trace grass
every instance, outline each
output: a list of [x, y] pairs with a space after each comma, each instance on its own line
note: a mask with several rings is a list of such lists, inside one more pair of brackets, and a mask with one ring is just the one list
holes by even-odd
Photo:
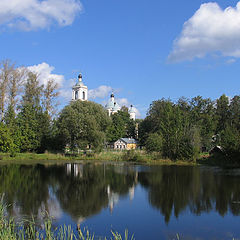
[[[74, 233], [74, 229], [70, 226], [63, 225], [54, 229], [52, 225], [51, 219], [49, 217], [44, 223], [44, 229], [39, 229], [34, 222], [26, 221], [19, 224], [15, 223], [14, 219], [9, 219], [4, 215], [5, 207], [0, 203], [0, 239], [3, 240], [45, 240], [43, 239], [52, 240], [103, 240], [107, 240], [106, 236], [105, 238], [100, 237], [96, 237], [91, 233], [87, 230], [81, 230], [80, 226], [77, 227], [77, 233]], [[117, 232], [111, 231], [112, 237], [107, 239], [114, 240], [134, 240], [134, 236], [129, 236], [127, 229], [123, 237]]]
[[169, 159], [163, 159], [160, 155], [156, 153], [154, 154], [150, 154], [142, 150], [132, 150], [126, 151], [103, 151], [99, 153], [87, 153], [73, 154], [51, 153], [38, 154], [36, 153], [18, 153], [13, 157], [6, 153], [0, 153], [0, 164], [16, 163], [17, 164], [37, 164], [37, 163], [49, 165], [50, 164], [56, 164], [66, 162], [91, 161], [102, 161], [107, 162], [105, 161], [122, 162], [131, 162], [148, 164], [167, 165], [193, 165], [197, 164], [193, 162], [179, 161], [173, 161]]

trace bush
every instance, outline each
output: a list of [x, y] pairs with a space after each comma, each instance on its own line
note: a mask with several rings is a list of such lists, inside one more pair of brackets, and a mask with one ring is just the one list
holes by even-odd
[[129, 150], [127, 151], [123, 154], [122, 159], [124, 161], [129, 161], [138, 162], [143, 161], [143, 159], [142, 155], [137, 152], [134, 150]]
[[162, 136], [157, 133], [150, 133], [146, 141], [145, 145], [147, 152], [162, 152], [163, 141]]

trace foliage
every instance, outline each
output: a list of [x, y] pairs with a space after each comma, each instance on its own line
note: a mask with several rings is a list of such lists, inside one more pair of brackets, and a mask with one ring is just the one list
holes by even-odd
[[224, 93], [217, 101], [216, 111], [217, 125], [217, 132], [221, 132], [222, 131], [226, 128], [228, 120], [229, 120], [230, 114], [229, 103], [229, 99]]
[[106, 129], [110, 122], [110, 120], [104, 108], [100, 105], [93, 102], [88, 102], [76, 101], [65, 107], [61, 112], [57, 122], [58, 132], [59, 130], [58, 139], [60, 140], [60, 144], [61, 148], [66, 147], [64, 146], [69, 145], [72, 150], [77, 149], [75, 148], [86, 149], [88, 145], [96, 151], [100, 151], [103, 147], [105, 140], [105, 133]]
[[[97, 238], [91, 233], [87, 229], [82, 230], [79, 226], [77, 233], [74, 233], [74, 228], [70, 225], [68, 226], [64, 225], [53, 229], [52, 225], [52, 221], [49, 217], [44, 223], [43, 226], [44, 226], [42, 230], [39, 229], [36, 224], [32, 221], [25, 221], [21, 224], [17, 224], [13, 219], [8, 220], [6, 216], [4, 216], [4, 207], [2, 203], [0, 203], [0, 239], [9, 240], [25, 240], [23, 239], [35, 240], [33, 239], [40, 240], [46, 239], [53, 240], [64, 240], [73, 239], [86, 240], [103, 239], [101, 238]], [[135, 240], [133, 235], [129, 237], [127, 229], [123, 237], [117, 232], [111, 231], [112, 236], [111, 240], [129, 240], [127, 239]], [[104, 239], [107, 240], [106, 236]]]
[[[21, 143], [22, 143], [20, 147], [22, 152], [31, 151], [43, 152], [47, 149], [51, 133], [51, 120], [47, 110], [43, 112], [43, 107], [41, 104], [41, 100], [43, 93], [43, 86], [39, 85], [38, 77], [36, 74], [29, 72], [27, 80], [24, 87], [24, 92], [21, 103], [20, 107], [20, 111], [16, 118], [17, 126], [20, 132], [21, 139]], [[50, 102], [48, 102], [48, 107], [50, 107]]]
[[144, 161], [144, 158], [142, 154], [137, 151], [133, 150], [127, 150], [127, 152], [126, 150], [122, 156], [122, 160], [125, 161], [140, 162]]
[[154, 133], [150, 133], [146, 141], [145, 146], [147, 151], [150, 152], [160, 152], [160, 153], [162, 152], [163, 140], [161, 135], [156, 132]]
[[185, 112], [182, 108], [182, 106], [175, 104], [169, 100], [161, 99], [162, 100], [154, 101], [151, 105], [146, 118], [141, 124], [140, 127], [145, 128], [140, 131], [146, 135], [143, 137], [145, 146], [148, 151], [156, 151], [161, 152], [164, 157], [169, 158], [174, 160], [179, 159], [181, 160], [186, 159], [194, 159], [194, 148], [193, 144], [191, 140], [191, 133], [194, 126], [192, 124], [190, 120], [190, 115]]
[[56, 114], [56, 99], [59, 94], [57, 85], [53, 80], [45, 79], [45, 86], [41, 85], [37, 74], [29, 71], [24, 67], [17, 67], [9, 60], [0, 61], [0, 119], [1, 123], [0, 130], [0, 151], [10, 153], [13, 157], [18, 152], [35, 152], [42, 153], [47, 150], [63, 150], [68, 144], [71, 150], [92, 148], [95, 152], [100, 152], [106, 142], [113, 142], [122, 137], [138, 137], [140, 144], [145, 147], [147, 151], [172, 160], [196, 160], [201, 151], [209, 151], [216, 145], [222, 146], [225, 159], [229, 162], [240, 162], [240, 96], [235, 96], [231, 99], [224, 94], [214, 101], [210, 99], [199, 96], [189, 99], [182, 97], [176, 101], [165, 99], [156, 100], [151, 103], [145, 119], [138, 121], [131, 120], [127, 107], [123, 106], [120, 110], [109, 118], [103, 107], [92, 102], [72, 102], [62, 110], [58, 118], [52, 119]]
[[114, 142], [120, 138], [127, 137], [135, 137], [135, 122], [131, 119], [129, 114], [125, 107], [122, 107], [122, 110], [112, 115], [111, 114], [112, 123], [108, 126], [107, 131], [107, 141], [110, 142]]
[[4, 152], [4, 153], [13, 151], [15, 147], [15, 145], [9, 129], [2, 123], [0, 123], [0, 152]]

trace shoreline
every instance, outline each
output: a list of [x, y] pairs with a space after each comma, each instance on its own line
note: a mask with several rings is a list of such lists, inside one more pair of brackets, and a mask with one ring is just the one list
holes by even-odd
[[200, 166], [204, 165], [208, 166], [229, 167], [238, 168], [240, 165], [235, 163], [225, 163], [222, 159], [218, 160], [215, 158], [208, 155], [203, 155], [196, 161], [173, 161], [169, 159], [163, 159], [157, 155], [153, 155], [146, 153], [142, 151], [135, 151], [133, 152], [106, 152], [86, 154], [74, 155], [59, 153], [45, 153], [41, 154], [33, 153], [17, 153], [16, 156], [12, 157], [8, 154], [4, 153], [0, 153], [0, 165], [13, 164], [23, 164], [27, 165], [40, 164], [52, 165], [56, 164], [73, 163], [99, 163], [97, 162], [106, 163], [128, 163], [135, 164], [158, 165], [166, 165], [189, 166]]
[[113, 151], [115, 152], [104, 151], [100, 153], [74, 154], [54, 153], [17, 153], [16, 156], [11, 157], [9, 153], [0, 153], [0, 165], [13, 164], [23, 164], [27, 165], [40, 164], [52, 165], [56, 164], [73, 163], [117, 163], [141, 164], [150, 165], [169, 165], [184, 166], [214, 166], [226, 168], [240, 168], [240, 164], [239, 163], [227, 161], [227, 160], [220, 156], [211, 156], [208, 154], [201, 154], [199, 158], [195, 161], [189, 161], [179, 160], [175, 161], [168, 159], [163, 159], [160, 155], [156, 154], [149, 154], [141, 150], [142, 151], [136, 150], [138, 151]]
[[46, 163], [46, 164], [50, 163], [54, 164], [59, 163], [78, 163], [82, 162], [86, 163], [91, 162], [113, 162], [111, 163], [117, 162], [138, 164], [161, 165], [199, 165], [195, 162], [183, 161], [173, 161], [169, 159], [164, 159], [157, 156], [152, 155], [136, 151], [130, 153], [126, 151], [124, 152], [104, 152], [92, 154], [84, 154], [74, 155], [58, 153], [45, 153], [41, 154], [33, 153], [18, 153], [13, 157], [6, 153], [0, 153], [0, 165], [5, 164], [13, 164], [17, 163], [21, 164], [42, 164]]

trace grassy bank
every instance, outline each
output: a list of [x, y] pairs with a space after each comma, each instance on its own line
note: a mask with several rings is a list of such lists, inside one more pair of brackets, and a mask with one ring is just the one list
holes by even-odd
[[95, 153], [91, 152], [76, 154], [46, 153], [42, 154], [30, 153], [17, 153], [14, 157], [6, 153], [0, 153], [0, 164], [13, 163], [20, 163], [27, 164], [40, 163], [44, 164], [59, 163], [67, 162], [86, 161], [101, 161], [126, 162], [130, 162], [150, 164], [178, 165], [195, 165], [195, 162], [181, 161], [173, 161], [169, 159], [164, 159], [158, 154], [149, 154], [144, 151], [140, 150], [131, 150], [129, 151], [104, 151], [100, 153]]
[[94, 162], [98, 161], [107, 162], [129, 162], [142, 164], [159, 165], [188, 165], [192, 166], [197, 165], [205, 165], [227, 167], [239, 167], [240, 165], [237, 161], [233, 161], [222, 155], [210, 155], [207, 153], [202, 153], [196, 161], [173, 161], [169, 159], [163, 159], [160, 154], [154, 153], [150, 154], [145, 151], [141, 150], [132, 150], [128, 151], [103, 151], [99, 153], [90, 152], [84, 153], [83, 152], [78, 154], [48, 153], [39, 154], [35, 153], [17, 153], [14, 157], [7, 153], [0, 153], [0, 164], [7, 164], [11, 163], [22, 164], [61, 164], [67, 162]]
[[[44, 227], [41, 229], [36, 226], [33, 222], [26, 221], [21, 223], [22, 224], [18, 224], [12, 219], [8, 219], [4, 214], [5, 207], [0, 203], [0, 240], [25, 240], [23, 239], [31, 240], [41, 240], [45, 239], [50, 240], [98, 240], [102, 239], [107, 240], [107, 237], [95, 237], [93, 233], [91, 233], [87, 230], [81, 230], [79, 226], [76, 226], [77, 231], [76, 229], [75, 234], [73, 227], [64, 225], [53, 229], [51, 219], [47, 219], [44, 223]], [[129, 236], [127, 229], [123, 237], [117, 232], [110, 231], [112, 236], [108, 239], [115, 240], [128, 240], [128, 239], [132, 240], [134, 239], [133, 235]]]

